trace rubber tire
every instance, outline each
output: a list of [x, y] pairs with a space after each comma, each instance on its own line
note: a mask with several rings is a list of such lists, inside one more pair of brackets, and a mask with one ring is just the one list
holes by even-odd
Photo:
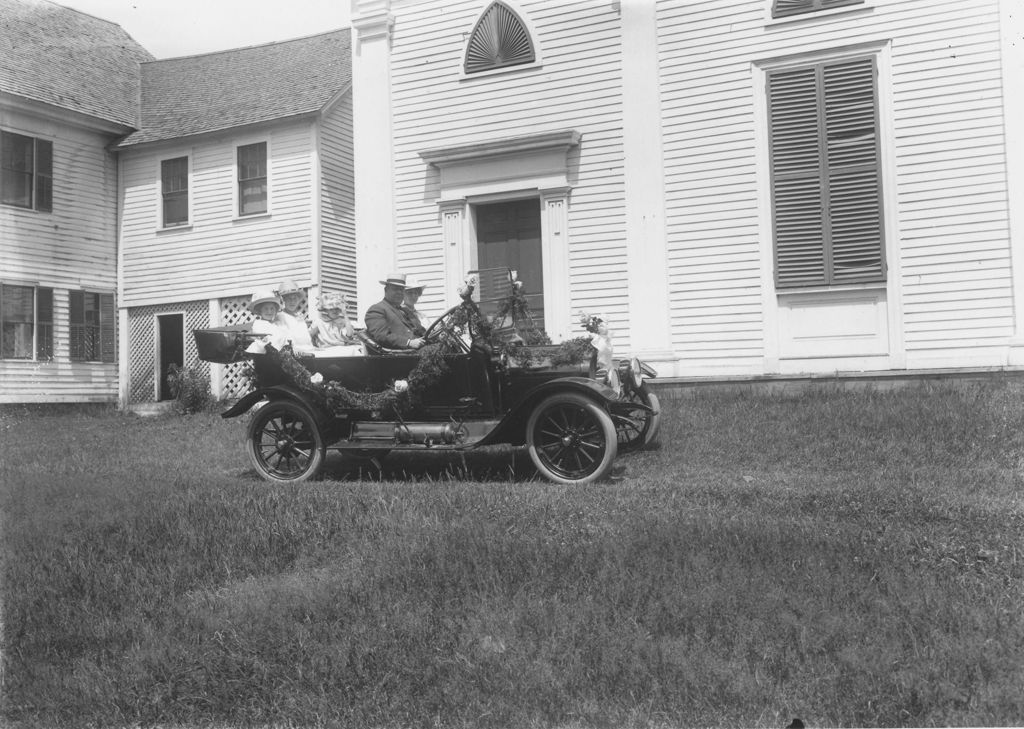
[[639, 397], [632, 400], [650, 406], [655, 412], [648, 417], [640, 430], [640, 434], [634, 438], [626, 439], [622, 428], [617, 428], [619, 439], [619, 448], [624, 451], [636, 450], [648, 447], [656, 439], [661, 419], [660, 404], [656, 395], [644, 386], [639, 393]]
[[[316, 421], [306, 409], [293, 402], [282, 400], [270, 402], [257, 410], [249, 424], [246, 447], [250, 460], [257, 472], [266, 480], [278, 483], [299, 483], [315, 479], [319, 476], [326, 456], [322, 435]], [[308, 457], [298, 459], [297, 467], [287, 472], [270, 464], [269, 460], [274, 455], [281, 455], [277, 462], [278, 467], [285, 455], [280, 453], [283, 447], [290, 453], [296, 450], [291, 442], [279, 447], [276, 443], [266, 441], [268, 436], [273, 441], [274, 434], [267, 429], [275, 420], [286, 439], [293, 440], [297, 428], [301, 428], [301, 433], [309, 433], [308, 442]], [[274, 447], [274, 451], [267, 450]]]
[[[531, 459], [538, 470], [545, 478], [558, 483], [577, 485], [598, 481], [608, 474], [617, 455], [617, 435], [613, 421], [605, 409], [588, 397], [575, 393], [559, 393], [546, 398], [535, 407], [528, 420], [526, 428], [526, 441]], [[584, 429], [589, 435], [589, 439], [594, 446], [601, 448], [600, 457], [595, 459], [593, 468], [581, 469], [577, 475], [564, 468], [560, 468], [548, 454], [546, 450], [557, 446], [560, 439], [557, 434], [561, 432], [575, 441], [572, 433]], [[578, 454], [586, 454], [582, 442], [577, 445], [569, 444], [577, 463], [581, 463]]]

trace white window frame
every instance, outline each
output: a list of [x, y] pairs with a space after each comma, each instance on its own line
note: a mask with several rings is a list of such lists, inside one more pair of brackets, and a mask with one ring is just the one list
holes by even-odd
[[[156, 161], [156, 193], [157, 231], [179, 231], [191, 229], [194, 224], [194, 204], [195, 190], [193, 170], [194, 150], [189, 150], [161, 155]], [[187, 206], [187, 218], [185, 222], [166, 225], [164, 218], [164, 208], [162, 167], [164, 162], [177, 159], [186, 157], [187, 163], [188, 197]]]
[[[762, 293], [762, 306], [765, 318], [765, 355], [767, 372], [777, 371], [780, 347], [778, 333], [779, 297], [847, 297], [851, 292], [876, 290], [885, 291], [889, 338], [888, 350], [891, 368], [901, 368], [905, 360], [902, 326], [901, 265], [899, 252], [898, 199], [896, 194], [895, 133], [892, 75], [892, 41], [887, 39], [837, 48], [812, 48], [786, 56], [757, 59], [751, 63], [752, 88], [757, 165]], [[880, 162], [883, 196], [883, 227], [885, 238], [886, 281], [878, 283], [857, 283], [789, 290], [775, 288], [775, 253], [769, 145], [769, 118], [767, 98], [767, 72], [771, 70], [802, 67], [818, 63], [846, 60], [873, 55], [876, 61]]]
[[[273, 179], [271, 162], [272, 158], [272, 146], [270, 136], [257, 136], [259, 137], [244, 138], [233, 144], [232, 151], [232, 219], [237, 221], [259, 219], [271, 216], [273, 211], [272, 201]], [[263, 142], [266, 146], [266, 184], [267, 188], [266, 201], [266, 211], [257, 213], [242, 214], [240, 210], [240, 195], [238, 173], [238, 152], [240, 148]]]

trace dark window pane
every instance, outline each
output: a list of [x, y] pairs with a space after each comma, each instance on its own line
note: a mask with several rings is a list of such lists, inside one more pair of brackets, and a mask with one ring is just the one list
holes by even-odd
[[161, 161], [161, 175], [163, 206], [163, 226], [179, 225], [188, 222], [188, 157], [183, 157]]
[[2, 318], [2, 333], [0, 333], [0, 354], [3, 358], [24, 359], [31, 359], [33, 355], [34, 300], [34, 288], [25, 286], [3, 285], [0, 291], [0, 318]]

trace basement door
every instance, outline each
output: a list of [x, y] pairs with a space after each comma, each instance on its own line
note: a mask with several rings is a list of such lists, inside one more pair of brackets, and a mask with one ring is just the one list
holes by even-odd
[[173, 364], [179, 368], [183, 366], [184, 360], [184, 314], [179, 314], [157, 315], [158, 329], [158, 361], [159, 369], [158, 392], [158, 401], [172, 400], [173, 398], [167, 376], [169, 367]]
[[477, 255], [479, 269], [498, 268], [508, 268], [516, 271], [523, 286], [534, 323], [540, 328], [544, 327], [544, 291], [540, 204], [539, 198], [476, 206]]

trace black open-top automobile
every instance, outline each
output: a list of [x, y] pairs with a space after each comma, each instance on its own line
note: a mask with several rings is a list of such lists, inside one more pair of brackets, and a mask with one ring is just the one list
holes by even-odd
[[228, 419], [252, 411], [245, 448], [259, 475], [276, 482], [300, 482], [319, 476], [328, 450], [359, 458], [381, 458], [394, 451], [457, 450], [504, 444], [526, 447], [538, 471], [550, 480], [570, 484], [587, 483], [607, 476], [619, 450], [645, 447], [656, 437], [659, 420], [659, 401], [645, 380], [656, 373], [635, 358], [617, 362], [614, 373], [598, 371], [591, 355], [566, 358], [564, 344], [511, 348], [495, 347], [487, 321], [469, 296], [434, 322], [426, 332], [427, 345], [418, 351], [385, 350], [366, 340], [366, 356], [329, 357], [295, 354], [286, 346], [256, 354], [244, 352], [254, 338], [246, 326], [194, 330], [201, 359], [224, 364], [248, 358], [253, 366], [253, 389], [222, 415]]

